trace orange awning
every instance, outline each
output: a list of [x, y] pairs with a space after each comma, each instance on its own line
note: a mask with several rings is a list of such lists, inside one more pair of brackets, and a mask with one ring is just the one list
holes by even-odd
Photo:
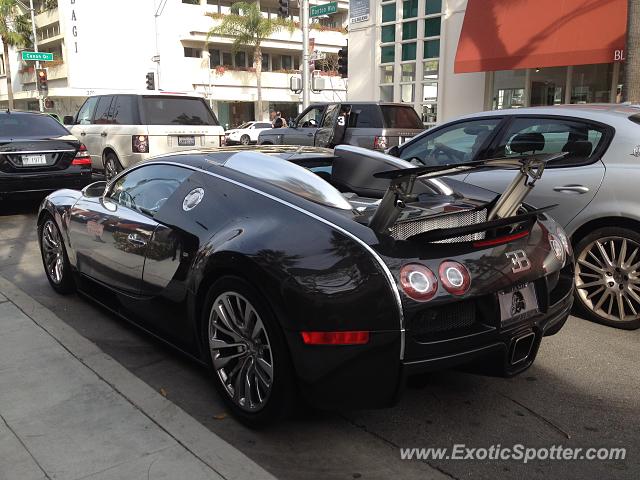
[[456, 54], [454, 72], [458, 73], [603, 63], [609, 63], [622, 60], [625, 43], [627, 15], [627, 0], [468, 0], [465, 16]]

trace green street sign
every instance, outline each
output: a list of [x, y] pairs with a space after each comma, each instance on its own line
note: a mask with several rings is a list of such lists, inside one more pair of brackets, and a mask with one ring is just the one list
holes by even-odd
[[53, 53], [41, 52], [36, 52], [22, 51], [22, 61], [53, 61], [54, 57]]
[[315, 17], [332, 14], [338, 12], [337, 2], [331, 2], [326, 4], [320, 5], [316, 5], [310, 6], [310, 14], [309, 12], [310, 17]]

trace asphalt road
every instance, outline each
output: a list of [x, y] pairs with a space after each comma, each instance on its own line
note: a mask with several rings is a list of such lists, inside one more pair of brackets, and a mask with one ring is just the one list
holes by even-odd
[[[164, 391], [169, 398], [202, 423], [281, 479], [425, 479], [429, 478], [484, 479], [571, 479], [640, 478], [640, 331], [631, 332], [612, 329], [572, 317], [560, 333], [543, 341], [536, 363], [527, 372], [513, 379], [485, 377], [452, 370], [432, 374], [414, 381], [395, 408], [374, 411], [310, 412], [265, 431], [251, 431], [228, 416], [209, 379], [206, 371], [89, 301], [76, 295], [60, 297], [49, 287], [41, 265], [35, 226], [36, 201], [21, 200], [0, 204], [0, 274], [13, 282], [155, 389]], [[452, 447], [455, 443], [477, 448], [500, 444], [503, 448], [519, 444], [537, 448], [557, 445], [579, 447], [627, 447], [626, 459], [614, 461], [533, 461], [527, 464], [515, 461], [429, 460], [401, 460], [399, 449], [411, 447]]]

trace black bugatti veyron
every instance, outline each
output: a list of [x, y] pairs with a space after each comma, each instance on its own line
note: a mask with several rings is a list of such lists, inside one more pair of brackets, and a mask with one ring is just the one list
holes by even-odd
[[[97, 182], [80, 191], [60, 189], [43, 200], [38, 217], [38, 231], [45, 272], [53, 288], [61, 293], [79, 291], [212, 368], [215, 384], [231, 410], [247, 424], [262, 425], [287, 413], [298, 394], [316, 406], [366, 408], [392, 405], [410, 374], [462, 364], [485, 365], [510, 376], [531, 366], [543, 337], [558, 332], [567, 318], [572, 301], [571, 250], [563, 231], [545, 211], [521, 203], [548, 159], [529, 157], [441, 167], [419, 167], [383, 154], [341, 145], [336, 151], [263, 147], [262, 151], [230, 148], [168, 155], [133, 166], [108, 183]], [[441, 177], [465, 169], [510, 168], [518, 176], [509, 190], [500, 195]]]

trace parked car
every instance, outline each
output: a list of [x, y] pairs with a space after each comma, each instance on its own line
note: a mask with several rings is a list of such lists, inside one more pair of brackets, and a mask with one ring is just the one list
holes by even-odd
[[[349, 102], [341, 103], [313, 104], [305, 110], [286, 128], [276, 128], [260, 132], [258, 143], [262, 145], [279, 144], [330, 147], [337, 143], [347, 144], [371, 149], [382, 150], [402, 143], [423, 131], [424, 126], [412, 106], [404, 104], [369, 102]], [[342, 141], [334, 142], [334, 132], [339, 120], [339, 114], [343, 109], [350, 112], [347, 118], [347, 127]]]
[[62, 188], [70, 188], [79, 189], [91, 182], [91, 161], [84, 146], [63, 126], [49, 115], [35, 112], [25, 112], [1, 110], [0, 115], [0, 198], [16, 193], [46, 193]]
[[[53, 289], [64, 294], [77, 289], [213, 368], [213, 382], [227, 405], [241, 420], [256, 427], [291, 412], [298, 391], [311, 403], [325, 407], [379, 408], [394, 403], [407, 375], [469, 362], [512, 376], [532, 365], [543, 337], [558, 332], [566, 320], [572, 301], [572, 255], [562, 229], [545, 213], [520, 206], [515, 215], [488, 222], [497, 195], [477, 187], [465, 186], [467, 194], [456, 193], [436, 179], [419, 181], [417, 175], [437, 176], [443, 172], [413, 168], [411, 164], [380, 153], [351, 146], [339, 146], [332, 152], [272, 146], [261, 152], [244, 149], [170, 154], [137, 165], [117, 175], [110, 183], [98, 182], [81, 191], [63, 190], [50, 195], [42, 205], [37, 222], [45, 273]], [[527, 159], [512, 161], [517, 168], [526, 168]]]
[[[527, 201], [538, 207], [553, 204], [558, 206], [551, 213], [570, 235], [576, 254], [575, 284], [577, 304], [589, 319], [614, 327], [635, 329], [640, 327], [640, 212], [636, 178], [640, 173], [640, 108], [620, 105], [572, 105], [565, 106], [528, 108], [478, 113], [445, 123], [428, 131], [399, 147], [390, 149], [391, 154], [419, 165], [436, 165], [465, 162], [487, 158], [517, 155], [510, 148], [512, 140], [521, 134], [529, 134], [537, 144], [536, 151], [546, 153], [566, 152], [566, 157], [548, 167]], [[498, 192], [504, 188], [510, 179], [509, 171], [471, 172], [463, 177], [464, 181]]]
[[202, 97], [175, 93], [146, 91], [140, 94], [119, 94], [90, 96], [85, 102], [74, 118], [65, 116], [64, 123], [70, 125], [71, 132], [86, 145], [92, 160], [94, 169], [104, 170], [108, 180], [127, 167], [155, 155], [189, 149], [219, 146], [224, 136], [224, 131], [216, 117]]
[[238, 144], [245, 145], [254, 144], [258, 142], [259, 133], [267, 129], [273, 128], [270, 122], [249, 121], [236, 128], [225, 131], [225, 145], [234, 145]]

